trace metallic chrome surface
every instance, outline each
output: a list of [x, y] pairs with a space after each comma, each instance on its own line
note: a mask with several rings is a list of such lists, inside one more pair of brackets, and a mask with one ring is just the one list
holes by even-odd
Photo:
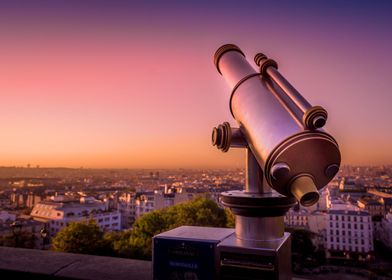
[[290, 114], [292, 118], [296, 120], [296, 121], [299, 126], [303, 126], [303, 112], [298, 108], [290, 97], [282, 91], [282, 89], [277, 86], [271, 79], [264, 81], [267, 83], [265, 83], [269, 91], [271, 91], [280, 103], [282, 107], [284, 107], [289, 114]]
[[276, 68], [272, 67], [268, 67], [266, 71], [269, 77], [286, 93], [301, 110], [303, 112], [304, 112], [310, 108], [311, 108], [311, 106], [307, 100], [285, 79], [278, 71]]
[[[234, 234], [221, 242], [217, 246], [219, 253], [221, 264], [221, 272], [225, 273], [225, 263], [224, 261], [225, 257], [229, 255], [234, 261], [237, 254], [238, 254], [238, 263], [235, 265], [243, 271], [248, 267], [247, 263], [248, 259], [246, 257], [248, 255], [251, 262], [254, 258], [261, 260], [269, 260], [273, 262], [264, 263], [274, 269], [272, 273], [266, 269], [266, 275], [260, 277], [260, 279], [292, 280], [291, 257], [291, 242], [290, 233], [285, 232], [282, 238], [269, 241], [247, 241], [236, 238]], [[233, 275], [227, 275], [221, 274], [222, 280], [226, 277], [233, 279]], [[254, 268], [249, 267], [250, 271], [254, 270]], [[239, 279], [244, 279], [243, 277], [239, 277]]]
[[272, 191], [270, 187], [266, 184], [263, 184], [263, 172], [258, 163], [252, 152], [248, 147], [246, 150], [246, 179], [245, 192], [248, 193], [268, 193]]
[[219, 61], [222, 55], [227, 52], [232, 51], [236, 51], [245, 56], [244, 54], [239, 47], [233, 44], [227, 44], [222, 46], [215, 52], [214, 57], [214, 63], [219, 73], [221, 73], [221, 72], [219, 68]]
[[332, 179], [338, 172], [339, 170], [339, 166], [336, 164], [332, 164], [328, 166], [327, 167], [325, 170], [325, 175], [330, 178]]
[[290, 188], [291, 192], [296, 199], [300, 202], [300, 204], [306, 207], [312, 206], [314, 204], [319, 200], [319, 194], [313, 180], [312, 176], [311, 176], [307, 174], [301, 174], [294, 179], [290, 185]]
[[227, 152], [229, 150], [231, 141], [231, 134], [232, 136], [230, 124], [228, 122], [224, 122], [224, 123], [218, 126], [219, 127], [214, 127], [212, 133], [212, 145], [223, 151], [223, 152]]
[[276, 61], [273, 60], [268, 58], [265, 54], [261, 53], [257, 53], [254, 58], [254, 62], [260, 67], [260, 72], [263, 76], [267, 75], [266, 70], [270, 67], [274, 67], [272, 68], [278, 69], [278, 65]]
[[240, 53], [236, 51], [231, 51], [223, 53], [219, 60], [219, 68], [223, 76], [229, 85], [232, 90], [240, 80], [247, 76], [251, 74], [257, 74], [253, 67], [247, 62], [244, 56]]
[[273, 217], [254, 217], [236, 216], [235, 232], [237, 238], [243, 240], [261, 241], [265, 241], [282, 238], [284, 232], [284, 225], [283, 216]]
[[[302, 122], [303, 112], [312, 107], [273, 67], [268, 67], [268, 77], [251, 76], [257, 74], [242, 54], [237, 51], [228, 51], [221, 56], [219, 62], [219, 68], [231, 88], [235, 88], [231, 98], [231, 107], [233, 115], [239, 124], [240, 128], [248, 143], [249, 147], [263, 171], [269, 185], [281, 194], [292, 196], [288, 183], [297, 175], [303, 173], [308, 173], [313, 175], [317, 190], [323, 187], [332, 179], [325, 172], [325, 167], [333, 164], [340, 165], [340, 152], [335, 140], [323, 130], [305, 131]], [[271, 169], [274, 165], [283, 162], [290, 166], [290, 176], [274, 179], [271, 175]], [[284, 93], [289, 90], [290, 96]], [[274, 77], [272, 84], [270, 75]], [[317, 124], [317, 119], [311, 119]], [[244, 82], [243, 77], [248, 77]], [[239, 86], [238, 81], [243, 81]]]
[[231, 127], [231, 138], [230, 147], [235, 148], [244, 148], [248, 145], [246, 140], [244, 136], [239, 128], [235, 128]]
[[287, 163], [282, 162], [280, 162], [273, 165], [270, 172], [271, 172], [271, 177], [275, 180], [283, 180], [284, 178], [288, 178], [290, 174], [290, 168]]
[[[278, 146], [271, 154], [266, 163], [264, 170], [266, 180], [275, 190], [284, 195], [292, 195], [291, 191], [288, 186], [291, 180], [295, 177], [303, 173], [311, 174], [313, 176], [315, 185], [317, 189], [324, 187], [333, 178], [326, 176], [325, 171], [326, 166], [333, 164], [340, 165], [340, 152], [335, 140], [327, 133], [320, 131], [304, 131], [288, 138]], [[287, 163], [291, 169], [289, 177], [276, 180], [270, 175], [272, 166], [281, 162]]]
[[232, 96], [232, 101], [231, 105], [233, 114], [239, 125], [260, 165], [263, 166], [271, 151], [285, 139], [302, 130], [302, 126], [297, 123], [275, 97], [265, 86], [265, 82], [258, 77], [253, 77], [241, 85]]
[[328, 117], [328, 113], [327, 112], [323, 107], [319, 106], [314, 106], [310, 108], [303, 114], [302, 121], [305, 127], [314, 130], [314, 129], [318, 129], [324, 126], [326, 123]]
[[214, 127], [212, 131], [212, 145], [216, 147], [224, 152], [228, 151], [230, 147], [239, 148], [243, 148], [247, 147], [247, 142], [240, 129], [238, 128], [231, 128], [230, 124], [228, 122], [224, 122], [224, 123], [218, 126], [219, 127]]

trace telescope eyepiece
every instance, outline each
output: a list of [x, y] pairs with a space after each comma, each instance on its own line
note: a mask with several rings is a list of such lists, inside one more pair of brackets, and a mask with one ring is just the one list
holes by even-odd
[[323, 127], [326, 123], [328, 115], [327, 111], [322, 107], [320, 106], [313, 106], [306, 111], [303, 116], [303, 122], [305, 126], [306, 127], [313, 130], [314, 129], [318, 129]]
[[308, 207], [318, 202], [320, 196], [316, 187], [313, 179], [311, 175], [305, 174], [300, 174], [299, 176], [295, 177], [291, 184], [290, 185], [290, 189], [292, 194], [299, 202], [302, 206]]
[[278, 65], [276, 61], [272, 59], [269, 59], [266, 55], [262, 53], [259, 53], [255, 55], [254, 60], [256, 64], [256, 65], [260, 67], [260, 73], [264, 76], [268, 75], [267, 74], [267, 68], [269, 67], [273, 67], [276, 69], [278, 69]]
[[213, 128], [212, 137], [212, 142], [213, 146], [218, 146], [216, 147], [224, 152], [226, 152], [229, 150], [231, 141], [231, 134], [232, 136], [231, 128], [230, 124], [228, 122], [224, 122], [224, 123], [218, 126]]

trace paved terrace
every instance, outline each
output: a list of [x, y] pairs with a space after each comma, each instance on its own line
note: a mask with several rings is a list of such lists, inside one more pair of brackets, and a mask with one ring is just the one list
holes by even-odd
[[144, 261], [129, 259], [73, 254], [39, 250], [3, 247], [0, 247], [0, 275], [1, 279], [38, 279], [42, 280], [49, 279], [57, 279], [116, 280], [130, 279], [147, 280], [152, 280], [152, 263], [148, 261]]

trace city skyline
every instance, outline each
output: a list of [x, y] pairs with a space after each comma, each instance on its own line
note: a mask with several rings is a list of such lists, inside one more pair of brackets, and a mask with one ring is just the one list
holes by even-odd
[[373, 3], [363, 1], [281, 2], [273, 4], [267, 2], [235, 4], [229, 1], [213, 3], [152, 2], [94, 1], [94, 6], [76, 1], [59, 2], [41, 1], [35, 2], [24, 1], [16, 3], [2, 3], [0, 11], [0, 42], [2, 46], [0, 74], [0, 113], [2, 132], [0, 166], [54, 166], [100, 168], [223, 168], [244, 166], [244, 151], [232, 149], [225, 155], [211, 146], [211, 128], [225, 120], [235, 125], [229, 110], [229, 88], [212, 63], [212, 56], [218, 47], [226, 43], [237, 43], [248, 55], [249, 62], [257, 52], [261, 51], [278, 61], [280, 72], [314, 105], [323, 105], [330, 115], [326, 127], [337, 140], [341, 148], [343, 164], [365, 165], [391, 164], [392, 152], [390, 146], [392, 131], [389, 127], [392, 119], [392, 98], [388, 92], [392, 39], [389, 35], [391, 3], [384, 1]]

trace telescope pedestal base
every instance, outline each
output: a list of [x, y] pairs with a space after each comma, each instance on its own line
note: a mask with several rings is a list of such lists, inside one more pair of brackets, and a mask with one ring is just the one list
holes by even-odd
[[245, 241], [238, 238], [233, 234], [219, 243], [217, 247], [219, 256], [220, 266], [220, 279], [225, 280], [241, 280], [245, 279], [254, 280], [266, 279], [287, 280], [291, 279], [291, 245], [290, 234], [285, 232], [282, 238], [266, 241]]

